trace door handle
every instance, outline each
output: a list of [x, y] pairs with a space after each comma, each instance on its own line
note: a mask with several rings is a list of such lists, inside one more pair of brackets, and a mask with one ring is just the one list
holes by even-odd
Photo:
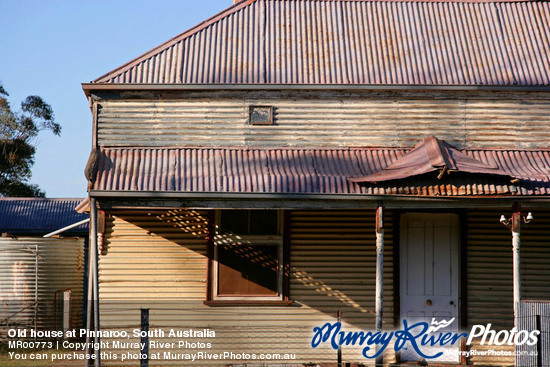
[[431, 306], [432, 304], [432, 302], [429, 298], [426, 302], [427, 307], [428, 306]]
[[450, 303], [450, 305], [454, 305], [454, 301], [451, 300]]

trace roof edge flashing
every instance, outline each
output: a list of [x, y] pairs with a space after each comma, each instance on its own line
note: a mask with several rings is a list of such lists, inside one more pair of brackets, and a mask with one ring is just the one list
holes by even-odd
[[399, 84], [162, 84], [152, 83], [148, 84], [138, 83], [81, 83], [84, 93], [89, 97], [93, 91], [118, 91], [122, 92], [129, 91], [135, 92], [144, 91], [246, 91], [269, 90], [285, 90], [292, 91], [294, 90], [315, 91], [321, 90], [326, 91], [332, 90], [337, 91], [375, 91], [386, 90], [409, 91], [497, 91], [550, 92], [550, 85], [459, 85], [427, 84], [423, 85]]

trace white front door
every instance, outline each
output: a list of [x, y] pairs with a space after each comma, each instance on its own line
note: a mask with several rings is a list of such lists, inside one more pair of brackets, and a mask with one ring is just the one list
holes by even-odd
[[[459, 224], [458, 215], [442, 213], [431, 214], [417, 213], [408, 213], [401, 216], [400, 239], [400, 306], [401, 324], [405, 318], [409, 325], [417, 322], [424, 321], [430, 325], [434, 317], [436, 321], [456, 319], [451, 325], [439, 332], [453, 331], [457, 333], [459, 326], [459, 259], [460, 255], [459, 242]], [[434, 355], [440, 352], [444, 352], [442, 356], [430, 361], [449, 362], [459, 362], [459, 346], [457, 342], [454, 346], [437, 346], [432, 348], [425, 346], [421, 348], [425, 355]], [[401, 351], [401, 361], [415, 361], [421, 358], [411, 347]]]

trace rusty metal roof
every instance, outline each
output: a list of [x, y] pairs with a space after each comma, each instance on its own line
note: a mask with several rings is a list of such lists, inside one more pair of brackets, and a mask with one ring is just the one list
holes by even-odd
[[[74, 209], [83, 199], [61, 199], [31, 198], [0, 198], [0, 232], [15, 234], [45, 234], [78, 222], [88, 218], [88, 214], [80, 214]], [[88, 231], [88, 224], [84, 224], [65, 232], [65, 234], [86, 234]]]
[[96, 79], [93, 83], [230, 84], [437, 85], [513, 86], [550, 85], [550, 1], [436, 1], [294, 0], [243, 0], [217, 15], [122, 66]]
[[403, 156], [393, 162], [383, 170], [366, 176], [361, 177], [349, 178], [353, 182], [377, 182], [403, 179], [428, 173], [437, 171], [439, 180], [444, 174], [459, 173], [482, 174], [488, 175], [511, 176], [510, 172], [505, 172], [499, 169], [496, 164], [489, 164], [476, 159], [460, 151], [444, 141], [437, 139], [434, 135], [426, 138]]
[[[366, 176], [383, 170], [405, 155], [411, 149], [383, 148], [302, 149], [282, 148], [278, 149], [224, 148], [198, 148], [101, 148], [97, 176], [91, 190], [105, 191], [164, 192], [269, 193], [290, 193], [295, 194], [310, 193], [333, 194], [402, 195], [437, 196], [550, 195], [550, 150], [523, 151], [513, 150], [463, 150], [464, 154], [488, 166], [494, 166], [511, 177], [467, 174], [446, 175], [437, 180], [437, 172], [417, 176], [402, 180], [372, 184], [351, 182], [348, 178]], [[513, 182], [510, 177], [520, 178], [519, 182]]]

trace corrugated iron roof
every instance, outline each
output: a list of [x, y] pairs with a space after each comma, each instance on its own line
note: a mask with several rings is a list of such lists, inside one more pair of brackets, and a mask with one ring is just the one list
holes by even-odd
[[365, 176], [382, 170], [407, 153], [411, 149], [385, 148], [305, 149], [195, 148], [103, 148], [100, 154], [97, 178], [91, 190], [106, 191], [162, 192], [272, 193], [294, 193], [393, 195], [448, 196], [487, 195], [550, 195], [550, 150], [523, 151], [511, 150], [467, 150], [461, 151], [473, 158], [521, 180], [515, 183], [505, 176], [474, 175], [466, 173], [446, 175], [439, 179], [434, 175], [426, 174], [403, 180], [371, 184], [352, 183], [348, 178]]
[[288, 0], [243, 0], [217, 15], [122, 66], [96, 79], [94, 83], [235, 84], [345, 84], [382, 85], [488, 85], [493, 86], [550, 85], [550, 1], [440, 1]]
[[[15, 234], [45, 234], [64, 227], [78, 222], [88, 218], [88, 214], [77, 213], [75, 207], [84, 199], [57, 199], [35, 198], [0, 198], [0, 232]], [[88, 224], [84, 224], [68, 231], [64, 234], [84, 234], [88, 232]]]

